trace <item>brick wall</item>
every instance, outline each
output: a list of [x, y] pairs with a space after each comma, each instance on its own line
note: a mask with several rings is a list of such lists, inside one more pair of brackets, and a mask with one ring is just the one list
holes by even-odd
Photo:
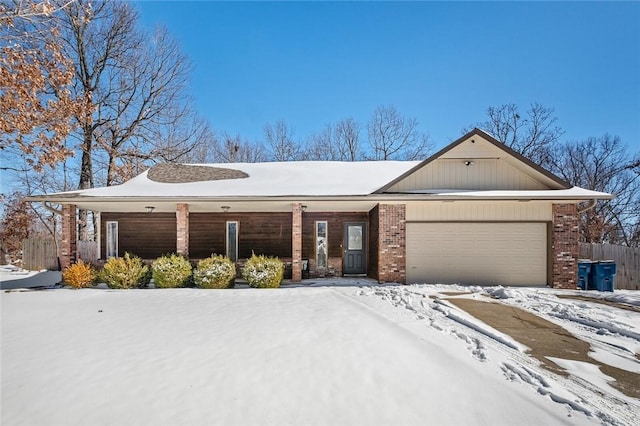
[[342, 257], [328, 257], [328, 267], [321, 269], [317, 269], [316, 265], [316, 261], [313, 257], [309, 259], [310, 269], [310, 277], [313, 278], [336, 277], [342, 277], [342, 265], [343, 261]]
[[576, 204], [554, 204], [552, 208], [553, 215], [552, 246], [552, 287], [557, 288], [575, 289], [577, 286], [577, 265], [579, 254], [579, 221]]
[[61, 266], [63, 269], [71, 265], [76, 261], [77, 253], [77, 230], [76, 205], [70, 204], [64, 204], [62, 210], [62, 231], [61, 254]]
[[302, 207], [300, 203], [293, 203], [292, 220], [292, 281], [297, 282], [302, 280]]
[[404, 204], [378, 204], [378, 281], [383, 282], [389, 282], [406, 283], [406, 209]]
[[176, 252], [186, 257], [189, 257], [189, 206], [185, 203], [180, 203], [177, 205], [176, 216]]

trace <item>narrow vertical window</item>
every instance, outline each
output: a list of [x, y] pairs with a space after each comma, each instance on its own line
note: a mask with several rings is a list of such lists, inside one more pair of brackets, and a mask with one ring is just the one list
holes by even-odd
[[118, 222], [114, 221], [106, 221], [106, 258], [118, 257]]
[[227, 221], [226, 224], [226, 255], [231, 261], [236, 262], [238, 257], [238, 221]]
[[316, 267], [319, 269], [326, 269], [328, 265], [328, 250], [327, 227], [327, 221], [316, 221]]

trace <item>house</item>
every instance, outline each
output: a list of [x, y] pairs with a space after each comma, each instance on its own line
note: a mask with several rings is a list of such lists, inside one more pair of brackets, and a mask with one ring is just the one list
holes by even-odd
[[611, 199], [612, 195], [573, 186], [523, 157], [478, 128], [473, 130], [424, 161], [240, 163], [197, 165], [159, 164], [122, 185], [31, 197], [31, 201], [47, 201], [63, 205], [62, 263], [67, 266], [76, 259], [76, 210], [82, 208], [99, 214], [99, 248], [102, 258], [122, 255], [128, 251], [148, 260], [169, 252], [178, 252], [192, 259], [206, 258], [213, 253], [226, 254], [240, 265], [253, 253], [277, 256], [291, 265], [293, 281], [302, 279], [303, 263], [311, 276], [366, 275], [382, 282], [417, 283], [456, 283], [486, 285], [545, 285], [564, 288], [576, 288], [579, 214], [581, 206], [592, 200]]

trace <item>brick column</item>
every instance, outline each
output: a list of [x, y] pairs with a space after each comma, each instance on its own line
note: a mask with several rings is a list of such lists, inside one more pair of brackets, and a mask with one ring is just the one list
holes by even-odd
[[576, 289], [577, 285], [577, 265], [579, 254], [579, 220], [576, 204], [554, 204], [552, 207], [553, 219], [552, 242], [552, 287], [557, 288]]
[[404, 204], [378, 204], [378, 282], [387, 282], [406, 283], [406, 209]]
[[61, 255], [60, 263], [63, 269], [76, 262], [77, 254], [77, 228], [76, 205], [70, 204], [64, 204], [62, 210], [62, 232]]
[[188, 204], [184, 203], [178, 203], [176, 213], [177, 228], [176, 245], [176, 249], [177, 253], [187, 257], [189, 256], [189, 208]]
[[302, 207], [300, 203], [294, 203], [292, 213], [292, 282], [300, 282], [302, 278]]

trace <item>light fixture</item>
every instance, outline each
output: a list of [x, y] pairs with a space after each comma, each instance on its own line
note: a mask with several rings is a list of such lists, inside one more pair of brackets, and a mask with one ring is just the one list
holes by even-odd
[[304, 212], [307, 210], [307, 205], [301, 205], [301, 209], [303, 213]]
[[224, 205], [226, 206], [221, 206], [221, 208], [225, 213], [229, 211], [230, 210], [230, 206], [228, 206]]
[[468, 160], [464, 162], [465, 166], [469, 166], [474, 164], [473, 161], [470, 161]]
[[145, 206], [145, 209], [147, 213], [152, 213], [154, 211], [155, 207], [153, 206]]

